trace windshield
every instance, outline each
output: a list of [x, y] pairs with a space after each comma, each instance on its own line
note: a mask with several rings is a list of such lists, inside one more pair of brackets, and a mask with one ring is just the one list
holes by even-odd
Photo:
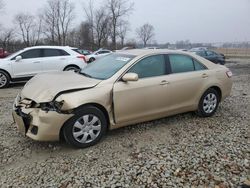
[[115, 74], [118, 71], [125, 65], [132, 60], [135, 56], [131, 55], [121, 54], [113, 53], [115, 54], [111, 54], [104, 57], [95, 61], [84, 68], [80, 73], [86, 76], [98, 79], [104, 80], [109, 78]]

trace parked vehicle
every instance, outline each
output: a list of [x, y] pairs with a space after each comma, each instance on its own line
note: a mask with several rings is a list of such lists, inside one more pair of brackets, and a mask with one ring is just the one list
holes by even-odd
[[146, 47], [143, 49], [159, 49], [161, 48], [157, 47], [151, 46], [153, 47]]
[[89, 55], [86, 56], [86, 59], [88, 63], [90, 63], [94, 61], [95, 61], [95, 60], [110, 54], [111, 52], [112, 54], [112, 51], [104, 49], [99, 49], [101, 50], [98, 50]]
[[0, 58], [4, 58], [8, 56], [9, 55], [10, 55], [7, 51], [2, 48], [0, 48]]
[[85, 56], [92, 54], [93, 52], [89, 50], [77, 49], [78, 48], [74, 49], [73, 50]]
[[39, 73], [49, 72], [54, 71], [78, 71], [86, 66], [87, 64], [85, 60], [85, 56], [78, 53], [74, 51], [71, 47], [41, 46], [26, 48], [11, 55], [5, 58], [0, 60], [0, 88], [8, 87], [9, 83], [21, 82], [26, 81], [35, 75]]
[[190, 51], [195, 53], [200, 56], [203, 57], [208, 60], [213, 62], [214, 63], [224, 65], [225, 63], [225, 56], [222, 54], [217, 53], [213, 51], [205, 49], [206, 48], [198, 48], [196, 49], [191, 49]]
[[231, 78], [232, 74], [230, 70], [224, 66], [215, 64], [190, 52], [186, 52], [165, 50], [144, 50], [132, 50], [115, 53], [100, 59], [84, 68], [80, 73], [68, 72], [64, 72], [41, 74], [36, 76], [27, 83], [21, 92], [16, 98], [14, 103], [13, 116], [20, 132], [29, 137], [35, 140], [44, 141], [55, 141], [62, 137], [71, 145], [81, 148], [91, 146], [98, 142], [108, 129], [113, 129], [141, 122], [147, 121], [172, 115], [191, 111], [195, 111], [199, 116], [206, 117], [212, 116], [215, 112], [220, 102], [230, 95], [232, 84]]

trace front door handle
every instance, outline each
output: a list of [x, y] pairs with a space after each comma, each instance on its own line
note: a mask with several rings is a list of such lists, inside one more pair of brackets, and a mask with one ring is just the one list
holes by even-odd
[[35, 64], [40, 63], [40, 61], [34, 61], [36, 62], [32, 62]]
[[160, 85], [164, 85], [169, 84], [169, 82], [165, 80], [164, 80], [162, 81], [161, 81]]
[[207, 78], [208, 76], [205, 72], [203, 75], [202, 73], [202, 78]]

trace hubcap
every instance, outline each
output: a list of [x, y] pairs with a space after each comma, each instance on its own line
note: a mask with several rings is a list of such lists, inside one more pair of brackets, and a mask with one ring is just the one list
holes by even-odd
[[73, 136], [75, 140], [81, 143], [89, 143], [93, 141], [97, 138], [100, 133], [101, 129], [101, 122], [97, 116], [89, 114], [90, 115], [85, 115], [77, 120], [73, 126]]
[[210, 93], [208, 94], [207, 94], [203, 101], [203, 110], [207, 113], [211, 113], [216, 109], [217, 103], [217, 98], [215, 94], [214, 93]]
[[1, 73], [0, 74], [0, 87], [2, 87], [6, 85], [7, 81], [7, 79], [5, 75]]

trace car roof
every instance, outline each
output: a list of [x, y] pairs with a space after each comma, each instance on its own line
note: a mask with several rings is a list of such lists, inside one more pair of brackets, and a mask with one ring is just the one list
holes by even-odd
[[131, 50], [121, 51], [120, 51], [116, 53], [131, 55], [137, 56], [141, 56], [153, 54], [164, 53], [168, 54], [170, 53], [187, 54], [192, 54], [192, 53], [184, 51], [177, 50], [161, 49], [129, 49]]
[[76, 49], [78, 48], [67, 46], [31, 46], [33, 47], [28, 47], [24, 49], [37, 49], [41, 48], [56, 49]]

